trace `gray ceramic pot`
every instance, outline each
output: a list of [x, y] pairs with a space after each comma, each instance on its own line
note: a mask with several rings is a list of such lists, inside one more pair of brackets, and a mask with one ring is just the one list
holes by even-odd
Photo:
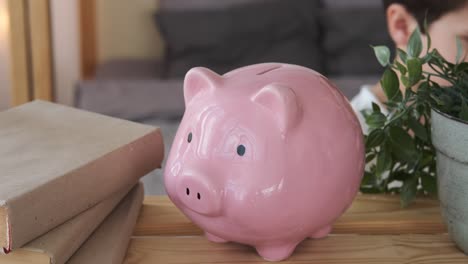
[[462, 249], [468, 255], [468, 123], [433, 109], [431, 113], [432, 127], [432, 140], [437, 152], [437, 166], [438, 188], [441, 210], [444, 221], [448, 228], [451, 237], [460, 249]]

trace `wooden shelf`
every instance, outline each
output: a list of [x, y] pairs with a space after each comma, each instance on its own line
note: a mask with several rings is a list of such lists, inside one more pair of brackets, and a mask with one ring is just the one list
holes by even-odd
[[[291, 257], [282, 263], [344, 263], [348, 264], [381, 263], [468, 263], [468, 258], [455, 248], [447, 235], [391, 235], [383, 236], [361, 235], [332, 235], [325, 239], [317, 240], [308, 239], [301, 243]], [[232, 243], [224, 244], [218, 244], [207, 241], [204, 237], [198, 236], [185, 237], [173, 236], [156, 236], [154, 237], [140, 237], [132, 239], [127, 256], [126, 263], [150, 264], [155, 263], [253, 263], [271, 263], [262, 260], [252, 247]]]
[[[408, 208], [402, 209], [401, 210], [398, 197], [385, 195], [359, 195], [355, 200], [351, 207], [337, 222], [334, 226], [333, 233], [350, 234], [348, 233], [365, 234], [398, 234], [411, 233], [424, 234], [445, 233], [446, 229], [443, 223], [439, 210], [439, 204], [436, 200], [430, 199], [419, 199]], [[172, 203], [166, 196], [146, 196], [141, 212], [134, 231], [134, 236], [181, 235], [199, 235], [203, 232], [187, 219]]]
[[[301, 243], [293, 255], [288, 260], [281, 263], [468, 263], [468, 258], [454, 246], [447, 234], [439, 212], [439, 204], [436, 200], [424, 198], [419, 199], [408, 208], [400, 209], [399, 197], [386, 195], [359, 195], [355, 200], [352, 206], [335, 224], [332, 235], [324, 239], [316, 240], [308, 239]], [[164, 196], [147, 196], [145, 200], [128, 250], [125, 263], [131, 264], [158, 263], [265, 263], [252, 247], [241, 245], [235, 243], [219, 244], [209, 242], [201, 235], [202, 231], [194, 225]]]

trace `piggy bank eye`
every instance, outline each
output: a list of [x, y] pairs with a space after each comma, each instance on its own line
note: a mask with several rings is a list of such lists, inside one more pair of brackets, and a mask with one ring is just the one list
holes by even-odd
[[189, 144], [192, 140], [192, 133], [191, 131], [188, 135], [187, 141], [188, 141]]
[[237, 148], [237, 154], [240, 156], [244, 156], [244, 155], [246, 151], [246, 149], [244, 145], [239, 145]]

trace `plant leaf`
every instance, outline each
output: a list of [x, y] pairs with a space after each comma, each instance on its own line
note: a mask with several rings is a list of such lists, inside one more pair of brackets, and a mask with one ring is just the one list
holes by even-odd
[[404, 86], [404, 87], [408, 88], [410, 87], [409, 78], [406, 76], [401, 76], [401, 81]]
[[404, 181], [402, 188], [401, 187], [400, 200], [401, 206], [404, 208], [408, 206], [415, 197], [416, 196], [418, 179], [418, 178], [414, 176]]
[[406, 63], [407, 59], [407, 53], [401, 49], [399, 48], [397, 48], [397, 51], [398, 55], [402, 62]]
[[436, 178], [428, 174], [424, 173], [421, 178], [421, 184], [424, 190], [429, 193], [432, 194], [437, 194], [437, 183]]
[[385, 134], [384, 134], [383, 130], [379, 129], [375, 129], [366, 137], [365, 146], [366, 144], [366, 149], [370, 149], [375, 147], [381, 145], [385, 138]]
[[457, 71], [460, 72], [467, 72], [468, 70], [468, 62], [462, 62], [458, 64], [456, 68]]
[[378, 128], [383, 127], [387, 119], [386, 116], [381, 113], [375, 112], [373, 112], [373, 113], [366, 117], [366, 121], [367, 125], [371, 128]]
[[404, 161], [411, 163], [415, 162], [417, 158], [417, 154], [414, 142], [410, 135], [404, 130], [401, 127], [393, 126], [389, 128], [389, 135], [392, 148], [392, 152], [393, 152], [395, 156]]
[[386, 171], [390, 170], [392, 163], [391, 153], [390, 152], [387, 148], [383, 147], [377, 156], [376, 170], [376, 174], [379, 176], [380, 176]]
[[413, 93], [411, 89], [406, 89], [405, 92], [405, 98], [409, 98], [412, 94]]
[[410, 178], [411, 176], [411, 175], [403, 171], [398, 171], [393, 174], [393, 179], [398, 180], [403, 182]]
[[390, 51], [388, 47], [384, 46], [371, 46], [373, 49], [376, 57], [380, 64], [384, 67], [390, 64]]
[[427, 52], [425, 53], [429, 53], [429, 51], [431, 47], [432, 42], [430, 34], [428, 34], [429, 30], [428, 32], [429, 26], [428, 28], [427, 18], [428, 10], [426, 10], [424, 22], [424, 32], [426, 33], [427, 39]]
[[379, 105], [374, 102], [372, 102], [372, 108], [374, 112], [379, 112], [380, 114], [381, 110], [380, 108]]
[[423, 154], [420, 163], [420, 168], [423, 168], [430, 165], [431, 163], [435, 161], [435, 153], [431, 151], [423, 151]]
[[408, 86], [413, 86], [421, 80], [422, 76], [422, 66], [421, 62], [419, 58], [412, 58], [407, 60], [408, 78], [409, 82]]
[[463, 97], [462, 100], [461, 110], [458, 117], [463, 120], [466, 121], [468, 121], [468, 106], [465, 99]]
[[370, 162], [371, 161], [375, 158], [375, 154], [371, 153], [372, 154], [368, 154], [366, 157], [366, 163]]
[[444, 106], [444, 102], [436, 95], [434, 94], [430, 94], [430, 98], [434, 100], [436, 104], [440, 107], [440, 106]]
[[375, 178], [373, 173], [366, 171], [364, 172], [364, 176], [361, 182], [361, 185], [371, 185], [371, 186], [375, 184]]
[[383, 89], [388, 100], [391, 101], [401, 101], [401, 93], [399, 89], [399, 83], [397, 74], [391, 69], [387, 68], [384, 73], [380, 82]]
[[401, 74], [402, 75], [406, 75], [407, 71], [406, 67], [402, 64], [399, 61], [395, 60], [395, 63], [397, 67]]
[[419, 28], [417, 27], [413, 32], [410, 37], [407, 49], [407, 52], [409, 56], [414, 58], [418, 58], [421, 53], [422, 49], [421, 33]]
[[414, 133], [417, 137], [424, 141], [427, 141], [428, 138], [426, 130], [424, 126], [417, 120], [413, 118], [410, 118], [408, 121], [408, 125], [409, 127]]

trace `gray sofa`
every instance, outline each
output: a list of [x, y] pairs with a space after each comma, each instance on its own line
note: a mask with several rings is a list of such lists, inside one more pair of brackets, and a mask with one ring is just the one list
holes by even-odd
[[154, 16], [155, 24], [162, 33], [166, 43], [166, 52], [162, 59], [155, 61], [122, 58], [104, 62], [97, 67], [95, 79], [79, 82], [76, 89], [75, 105], [81, 108], [114, 116], [136, 120], [142, 120], [156, 116], [163, 117], [180, 116], [183, 112], [181, 97], [181, 81], [188, 70], [195, 66], [205, 66], [221, 74], [241, 66], [263, 62], [282, 62], [302, 65], [313, 69], [336, 81], [345, 94], [349, 96], [355, 94], [361, 85], [381, 75], [383, 69], [377, 62], [369, 45], [390, 44], [380, 0], [360, 0], [356, 1], [338, 0], [183, 0], [160, 0], [160, 9]]
[[[184, 111], [182, 83], [185, 72], [193, 66], [206, 66], [221, 74], [243, 65], [272, 61], [298, 64], [315, 69], [331, 79], [349, 99], [357, 93], [361, 85], [377, 82], [382, 71], [369, 45], [390, 44], [386, 29], [384, 14], [379, 0], [363, 0], [355, 1], [337, 0], [333, 1], [301, 0], [161, 0], [158, 13], [154, 14], [155, 24], [163, 34], [167, 48], [163, 59], [156, 61], [127, 59], [123, 58], [105, 62], [97, 67], [95, 79], [78, 82], [76, 88], [75, 105], [79, 108], [112, 116], [160, 126], [164, 137], [167, 155], [180, 119]], [[148, 194], [163, 194], [161, 171], [157, 171], [144, 178], [145, 188]]]

